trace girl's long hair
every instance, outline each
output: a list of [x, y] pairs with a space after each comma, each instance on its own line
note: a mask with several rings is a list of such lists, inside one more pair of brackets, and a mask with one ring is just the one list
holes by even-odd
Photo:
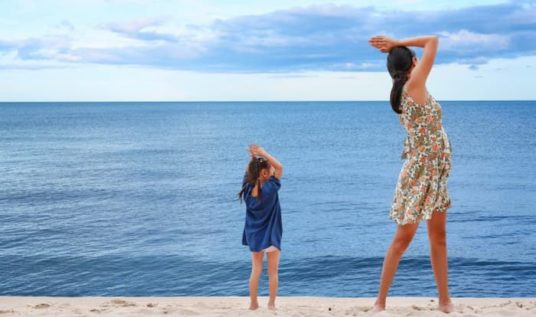
[[399, 46], [392, 49], [389, 53], [387, 59], [387, 66], [389, 73], [393, 80], [393, 84], [390, 96], [390, 103], [393, 110], [398, 114], [402, 113], [400, 108], [402, 92], [404, 84], [406, 83], [409, 77], [409, 73], [413, 64], [413, 58], [416, 56], [414, 51], [405, 46]]
[[270, 167], [268, 161], [263, 157], [253, 157], [249, 163], [246, 174], [246, 182], [238, 194], [238, 199], [242, 202], [245, 192], [246, 188], [248, 184], [257, 185], [258, 190], [258, 194], [257, 198], [260, 199], [262, 194], [261, 190], [261, 186], [260, 175], [261, 171]]

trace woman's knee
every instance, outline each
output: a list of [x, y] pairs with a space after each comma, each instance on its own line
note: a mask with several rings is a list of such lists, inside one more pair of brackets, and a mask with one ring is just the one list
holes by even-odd
[[416, 227], [412, 228], [408, 227], [407, 228], [401, 229], [400, 228], [395, 237], [392, 244], [392, 247], [395, 252], [401, 254], [405, 252], [405, 251], [409, 246], [414, 236], [416, 229]]
[[444, 229], [436, 229], [428, 233], [429, 239], [432, 246], [445, 246], [446, 244], [446, 230]]
[[412, 237], [398, 237], [393, 241], [392, 248], [394, 252], [401, 254], [405, 252], [405, 251], [411, 243]]

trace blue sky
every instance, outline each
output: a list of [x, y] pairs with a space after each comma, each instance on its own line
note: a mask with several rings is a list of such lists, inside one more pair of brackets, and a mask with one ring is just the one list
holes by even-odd
[[403, 37], [421, 34], [437, 34], [440, 38], [440, 50], [429, 83], [430, 92], [441, 100], [502, 99], [536, 99], [534, 73], [536, 66], [536, 1], [503, 1], [491, 0], [469, 1], [430, 1], [408, 0], [382, 1], [356, 1], [276, 0], [272, 1], [176, 0], [79, 0], [75, 1], [57, 0], [8, 0], [1, 3], [0, 16], [0, 101], [46, 101], [211, 100], [387, 100], [391, 82], [385, 70], [385, 56], [368, 46], [367, 39], [376, 34]]

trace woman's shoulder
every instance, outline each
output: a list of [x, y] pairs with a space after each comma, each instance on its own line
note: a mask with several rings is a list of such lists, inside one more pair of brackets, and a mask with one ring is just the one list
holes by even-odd
[[[431, 97], [426, 86], [419, 85], [415, 85], [408, 81], [402, 88], [402, 95], [401, 99], [404, 99], [408, 104], [417, 106], [429, 104]], [[418, 102], [419, 97], [424, 97], [424, 102]]]

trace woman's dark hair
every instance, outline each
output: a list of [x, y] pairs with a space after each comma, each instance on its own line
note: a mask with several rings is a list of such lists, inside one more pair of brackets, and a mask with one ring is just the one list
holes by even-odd
[[258, 192], [258, 196], [259, 200], [261, 196], [261, 191], [260, 174], [262, 170], [270, 167], [268, 161], [263, 157], [253, 157], [249, 163], [246, 174], [246, 183], [238, 194], [238, 198], [241, 202], [242, 200], [246, 189], [247, 183], [253, 185], [257, 184]]
[[387, 67], [390, 75], [393, 79], [393, 84], [390, 96], [390, 101], [393, 111], [399, 114], [402, 112], [400, 108], [402, 90], [409, 77], [409, 72], [413, 64], [413, 58], [416, 56], [414, 51], [405, 46], [399, 46], [393, 48], [389, 53], [387, 59]]

